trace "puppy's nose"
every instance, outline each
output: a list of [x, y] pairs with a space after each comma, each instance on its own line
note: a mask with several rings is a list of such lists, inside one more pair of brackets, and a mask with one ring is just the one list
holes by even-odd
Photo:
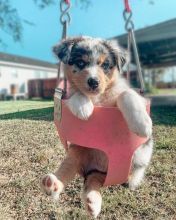
[[89, 78], [87, 82], [90, 88], [94, 90], [98, 87], [99, 83], [99, 82], [98, 78]]

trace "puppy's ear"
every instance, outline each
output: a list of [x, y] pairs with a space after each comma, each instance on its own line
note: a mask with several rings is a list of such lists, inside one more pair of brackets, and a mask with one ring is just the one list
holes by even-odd
[[71, 52], [71, 50], [73, 46], [74, 45], [80, 41], [84, 40], [83, 39], [82, 37], [79, 37], [75, 38], [69, 38], [60, 42], [60, 43], [54, 46], [53, 49], [54, 54], [64, 63], [67, 64], [69, 60]]
[[129, 63], [130, 59], [130, 56], [128, 52], [124, 48], [120, 47], [118, 49], [118, 62], [121, 69], [125, 64]]
[[116, 61], [117, 66], [119, 70], [120, 72], [122, 68], [125, 64], [129, 63], [130, 59], [130, 56], [128, 52], [124, 48], [120, 47], [117, 41], [106, 41], [106, 46], [107, 44], [108, 48], [112, 54], [113, 54]]

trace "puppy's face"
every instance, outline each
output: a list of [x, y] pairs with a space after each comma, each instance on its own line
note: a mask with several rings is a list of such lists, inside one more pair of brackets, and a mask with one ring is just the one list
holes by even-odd
[[58, 57], [65, 65], [65, 73], [69, 81], [74, 88], [80, 91], [84, 94], [88, 96], [96, 95], [104, 93], [105, 90], [111, 86], [122, 65], [125, 61], [125, 56], [122, 56], [122, 52], [119, 47], [113, 47], [109, 42], [98, 39], [88, 38], [75, 38], [69, 39], [64, 41], [60, 44], [54, 47], [54, 52]]

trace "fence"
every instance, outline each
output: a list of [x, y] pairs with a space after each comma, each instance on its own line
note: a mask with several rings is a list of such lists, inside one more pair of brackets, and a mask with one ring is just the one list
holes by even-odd
[[54, 94], [54, 91], [56, 87], [57, 83], [57, 78], [52, 78], [54, 79], [37, 79], [29, 80], [28, 83], [28, 97], [31, 98], [35, 97], [46, 98], [52, 98]]

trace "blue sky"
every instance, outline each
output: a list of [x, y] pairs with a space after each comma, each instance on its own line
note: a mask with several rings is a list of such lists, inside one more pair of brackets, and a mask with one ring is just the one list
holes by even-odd
[[[10, 0], [14, 7], [16, 7], [21, 17], [35, 23], [34, 27], [24, 23], [23, 37], [22, 42], [18, 43], [14, 42], [11, 37], [6, 34], [1, 34], [1, 37], [8, 46], [4, 48], [0, 45], [0, 51], [34, 58], [54, 62], [56, 61], [51, 51], [51, 47], [60, 40], [61, 32], [61, 26], [59, 22], [59, 8], [58, 4], [49, 7], [43, 10], [38, 9], [34, 4], [32, 0]], [[91, 6], [86, 10], [82, 9], [74, 4], [76, 0], [71, 0], [72, 4], [71, 12], [72, 20], [69, 30], [69, 36], [83, 35], [87, 35], [95, 37], [109, 38], [124, 33], [124, 21], [122, 16], [123, 8], [124, 10], [123, 0], [92, 0]], [[154, 5], [149, 4], [150, 0], [129, 0], [133, 13], [133, 20], [135, 24], [135, 28], [137, 29], [171, 19], [176, 17], [176, 0], [156, 0]]]

